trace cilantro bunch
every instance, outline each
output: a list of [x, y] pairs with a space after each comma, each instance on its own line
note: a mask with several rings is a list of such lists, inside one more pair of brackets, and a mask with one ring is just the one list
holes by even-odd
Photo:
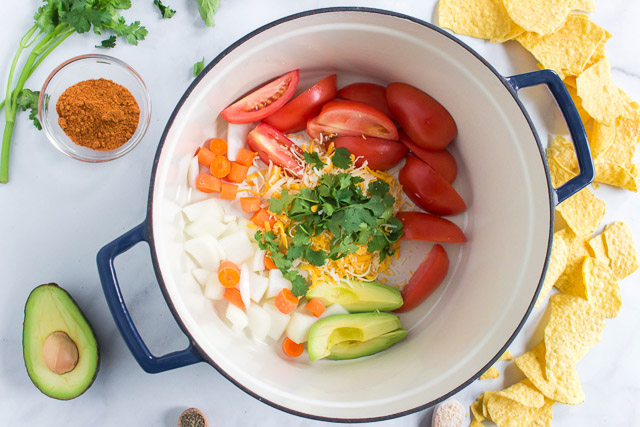
[[[282, 190], [279, 198], [271, 198], [269, 210], [277, 214], [285, 214], [292, 222], [288, 231], [292, 238], [285, 253], [280, 250], [279, 240], [275, 233], [258, 231], [255, 236], [261, 248], [267, 250], [275, 264], [292, 283], [292, 292], [298, 296], [304, 295], [307, 289], [306, 280], [291, 266], [294, 260], [301, 259], [315, 266], [323, 266], [328, 259], [337, 260], [356, 252], [361, 245], [365, 245], [370, 253], [378, 253], [381, 261], [395, 252], [392, 246], [403, 234], [402, 223], [393, 216], [394, 197], [389, 193], [390, 189], [389, 185], [381, 180], [372, 181], [364, 192], [360, 184], [365, 180], [345, 172], [335, 174], [324, 173], [320, 178], [318, 184], [314, 189], [302, 188], [298, 194], [291, 194], [286, 190]], [[345, 148], [338, 148], [332, 158], [333, 164], [342, 169], [348, 169], [351, 165], [350, 153]], [[312, 239], [325, 232], [329, 232], [330, 236], [329, 250], [312, 250]], [[304, 158], [316, 168], [321, 168], [325, 165], [318, 157], [312, 161], [312, 153]]]
[[[8, 169], [11, 140], [18, 109], [31, 109], [31, 117], [38, 128], [40, 124], [37, 120], [38, 93], [24, 90], [25, 83], [35, 70], [49, 54], [73, 33], [85, 33], [91, 30], [100, 36], [104, 32], [113, 33], [97, 47], [114, 47], [118, 37], [124, 38], [129, 44], [135, 45], [147, 35], [147, 30], [137, 21], [129, 23], [120, 15], [119, 10], [130, 9], [132, 0], [44, 0], [44, 4], [38, 9], [34, 16], [34, 23], [21, 39], [10, 67], [5, 99], [0, 105], [0, 109], [5, 108], [5, 125], [3, 133], [0, 166], [0, 183], [6, 183], [8, 179]], [[22, 70], [18, 71], [18, 63], [23, 52], [30, 49]]]

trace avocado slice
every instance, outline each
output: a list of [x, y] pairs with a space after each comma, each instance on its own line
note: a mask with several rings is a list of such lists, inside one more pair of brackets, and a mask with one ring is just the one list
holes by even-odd
[[355, 313], [376, 311], [392, 311], [402, 306], [403, 302], [401, 294], [396, 288], [376, 282], [366, 282], [354, 280], [334, 283], [328, 282], [323, 282], [319, 283], [307, 292], [306, 296], [309, 301], [312, 298], [318, 298], [327, 306], [336, 303], [342, 306], [351, 313]]
[[53, 398], [64, 400], [72, 399], [82, 394], [93, 383], [99, 367], [98, 345], [92, 329], [79, 308], [69, 294], [55, 283], [37, 286], [30, 294], [25, 306], [25, 316], [23, 326], [23, 354], [26, 369], [31, 380], [42, 393]]
[[338, 343], [331, 347], [331, 352], [328, 358], [335, 360], [353, 359], [371, 355], [384, 350], [390, 347], [394, 344], [404, 339], [407, 334], [407, 330], [401, 329], [397, 329], [366, 341], [345, 341]]
[[400, 320], [396, 315], [389, 313], [372, 312], [370, 313], [362, 313], [335, 315], [327, 317], [316, 322], [309, 331], [307, 347], [310, 359], [314, 361], [329, 356], [333, 347], [338, 344], [344, 342], [351, 342], [355, 341], [362, 342], [368, 341], [389, 332], [394, 331], [402, 327]]

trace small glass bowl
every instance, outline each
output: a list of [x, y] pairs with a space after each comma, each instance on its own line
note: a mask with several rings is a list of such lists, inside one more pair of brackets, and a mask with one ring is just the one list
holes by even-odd
[[[40, 94], [39, 103], [39, 118], [43, 129], [48, 138], [55, 147], [68, 156], [78, 160], [95, 163], [113, 160], [123, 156], [134, 148], [143, 137], [149, 125], [151, 112], [151, 102], [148, 89], [138, 73], [128, 65], [120, 60], [110, 56], [95, 54], [89, 54], [72, 58], [63, 63], [54, 70], [45, 81]], [[137, 129], [129, 140], [117, 149], [106, 151], [95, 150], [76, 144], [67, 136], [58, 123], [58, 114], [56, 110], [56, 105], [59, 97], [68, 87], [85, 80], [101, 78], [108, 79], [128, 89], [137, 101], [140, 109], [140, 115]]]

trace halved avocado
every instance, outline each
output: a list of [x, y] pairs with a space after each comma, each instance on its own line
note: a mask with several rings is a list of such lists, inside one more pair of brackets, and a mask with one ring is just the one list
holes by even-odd
[[331, 347], [331, 352], [328, 358], [335, 360], [353, 359], [371, 355], [384, 350], [390, 347], [394, 344], [404, 339], [407, 334], [407, 330], [402, 329], [398, 329], [365, 341], [343, 341]]
[[25, 315], [23, 327], [23, 353], [25, 365], [30, 378], [36, 387], [43, 393], [53, 398], [64, 400], [72, 399], [82, 394], [93, 383], [99, 367], [98, 345], [92, 329], [79, 308], [69, 294], [55, 283], [37, 286], [30, 294], [25, 306]]
[[330, 356], [333, 347], [339, 343], [356, 341], [363, 342], [368, 341], [402, 327], [400, 320], [396, 315], [389, 313], [371, 312], [373, 313], [362, 313], [335, 315], [327, 317], [316, 322], [309, 331], [307, 347], [310, 359], [313, 361]]
[[403, 302], [401, 294], [396, 288], [376, 282], [365, 282], [354, 280], [334, 283], [328, 282], [322, 282], [313, 287], [306, 295], [307, 299], [318, 298], [327, 306], [333, 304], [339, 304], [351, 313], [355, 313], [377, 311], [392, 311], [402, 306]]

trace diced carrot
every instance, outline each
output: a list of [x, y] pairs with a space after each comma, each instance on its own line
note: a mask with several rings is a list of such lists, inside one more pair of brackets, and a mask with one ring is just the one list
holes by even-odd
[[244, 212], [251, 213], [252, 213], [256, 212], [260, 210], [260, 198], [258, 197], [242, 197], [241, 199], [240, 197], [241, 208]]
[[265, 223], [269, 223], [270, 227], [274, 225], [276, 221], [276, 219], [270, 215], [266, 209], [262, 208], [250, 218], [250, 222], [251, 221], [260, 227], [265, 228]]
[[298, 299], [288, 288], [283, 288], [277, 295], [275, 299], [275, 304], [279, 311], [280, 311], [284, 314], [288, 314], [292, 312], [297, 307], [298, 303]]
[[276, 266], [273, 260], [267, 255], [265, 255], [264, 260], [265, 267], [269, 270], [272, 270], [276, 268]]
[[242, 165], [249, 167], [253, 164], [253, 160], [257, 153], [249, 150], [243, 147], [239, 151], [236, 157], [236, 162]]
[[240, 279], [240, 268], [236, 264], [231, 261], [224, 261], [219, 265], [218, 270], [218, 279], [221, 285], [228, 288], [232, 288], [238, 284]]
[[228, 146], [226, 141], [224, 139], [218, 138], [214, 138], [209, 140], [209, 147], [210, 151], [214, 153], [216, 155], [226, 155], [228, 150]]
[[306, 305], [307, 310], [311, 312], [315, 317], [320, 317], [324, 312], [326, 308], [325, 306], [320, 299], [316, 298], [312, 298]]
[[231, 163], [230, 171], [226, 177], [226, 180], [236, 183], [242, 183], [245, 179], [247, 175], [248, 171], [248, 167], [240, 164], [236, 162]]
[[202, 192], [206, 193], [219, 192], [221, 191], [221, 179], [205, 173], [199, 175], [196, 179], [196, 188]]
[[199, 163], [207, 167], [210, 167], [215, 156], [215, 154], [211, 152], [208, 148], [204, 147], [201, 147], [197, 154]]
[[285, 354], [291, 357], [298, 357], [303, 353], [304, 349], [304, 343], [297, 343], [292, 340], [288, 338], [285, 338], [282, 345], [283, 350]]
[[227, 288], [226, 290], [225, 288], [224, 298], [228, 300], [231, 303], [242, 309], [246, 309], [245, 305], [242, 300], [240, 291], [236, 288]]
[[238, 187], [237, 185], [223, 182], [221, 184], [221, 192], [220, 197], [221, 199], [230, 200], [235, 200], [237, 195]]
[[213, 158], [210, 163], [210, 167], [211, 173], [214, 177], [222, 178], [226, 177], [229, 173], [231, 169], [231, 165], [228, 159], [224, 156], [220, 156], [218, 155]]

